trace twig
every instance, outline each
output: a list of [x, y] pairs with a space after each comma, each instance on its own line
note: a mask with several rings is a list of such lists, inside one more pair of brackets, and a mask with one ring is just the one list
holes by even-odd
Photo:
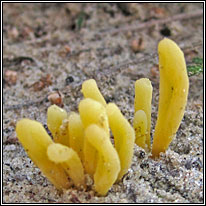
[[23, 107], [28, 107], [33, 105], [37, 105], [42, 103], [47, 100], [47, 97], [45, 97], [37, 101], [33, 101], [21, 104], [11, 105], [5, 105], [4, 108], [6, 110], [10, 110], [21, 109]]
[[5, 58], [3, 60], [3, 65], [4, 67], [9, 66], [17, 65], [21, 63], [22, 61], [27, 60], [32, 62], [36, 62], [35, 61], [32, 57], [24, 56], [18, 56], [20, 57], [15, 57], [11, 59]]
[[[97, 72], [98, 73], [102, 73], [102, 75], [106, 75], [104, 74], [109, 73], [111, 75], [112, 72], [124, 72], [129, 66], [133, 65], [137, 65], [147, 61], [150, 61], [154, 63], [157, 63], [158, 54], [155, 52], [150, 54], [146, 53], [145, 53], [143, 57], [127, 61], [125, 61], [125, 60], [121, 62], [116, 65], [111, 64], [111, 65], [104, 66], [101, 70], [97, 70], [95, 76], [98, 76]], [[183, 51], [189, 49], [194, 49], [203, 45], [202, 44], [201, 42], [195, 42], [190, 46], [182, 48], [181, 48]], [[86, 64], [85, 67], [86, 69]]]
[[77, 56], [81, 54], [81, 53], [90, 52], [93, 50], [96, 52], [99, 52], [105, 50], [110, 50], [114, 49], [115, 50], [119, 49], [119, 47], [101, 47], [94, 49], [95, 48], [81, 49], [83, 50], [74, 51], [68, 54], [67, 57]]
[[114, 65], [109, 65], [102, 68], [102, 71], [108, 70], [109, 69], [110, 71], [114, 71], [118, 69], [125, 68], [126, 68], [130, 65], [132, 65], [136, 64], [136, 65], [146, 61], [149, 59], [153, 59], [154, 60], [157, 56], [157, 54], [155, 53], [151, 54], [147, 54], [147, 57], [143, 57], [139, 59], [135, 59], [131, 61], [123, 61], [123, 62], [113, 66]]
[[98, 34], [100, 35], [105, 35], [105, 33], [108, 33], [112, 35], [117, 33], [131, 31], [136, 31], [140, 30], [147, 29], [155, 25], [159, 25], [168, 23], [173, 21], [182, 20], [190, 20], [192, 18], [197, 18], [202, 16], [203, 18], [203, 10], [198, 10], [192, 13], [187, 13], [179, 14], [171, 17], [165, 18], [167, 19], [152, 20], [148, 22], [144, 23], [127, 26], [125, 26], [121, 28], [113, 29], [109, 31], [108, 29], [103, 31], [100, 31], [102, 32]]
[[90, 52], [91, 50], [91, 48], [87, 49], [83, 49], [78, 51], [75, 51], [67, 55], [67, 57], [77, 56], [84, 52]]

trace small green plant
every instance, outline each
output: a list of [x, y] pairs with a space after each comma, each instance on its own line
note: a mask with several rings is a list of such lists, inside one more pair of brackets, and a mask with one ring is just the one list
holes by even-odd
[[199, 75], [202, 71], [203, 73], [203, 59], [198, 57], [196, 57], [192, 59], [192, 61], [191, 65], [188, 65], [187, 68], [189, 78], [190, 76]]
[[82, 11], [82, 12], [79, 13], [76, 20], [76, 26], [77, 30], [80, 30], [85, 22], [86, 18], [86, 13]]

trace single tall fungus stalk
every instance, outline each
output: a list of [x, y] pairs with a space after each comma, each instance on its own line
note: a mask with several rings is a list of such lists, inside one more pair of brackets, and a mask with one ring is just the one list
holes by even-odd
[[[135, 86], [135, 101], [134, 105], [135, 109], [133, 128], [123, 115], [118, 107], [113, 103], [107, 104], [104, 98], [100, 92], [94, 79], [86, 80], [82, 86], [82, 92], [85, 98], [79, 102], [79, 113], [72, 112], [69, 114], [64, 110], [55, 105], [49, 107], [47, 113], [47, 125], [53, 136], [53, 141], [42, 125], [36, 121], [25, 119], [20, 120], [16, 126], [17, 136], [31, 159], [41, 170], [46, 177], [59, 189], [68, 188], [73, 184], [77, 187], [86, 187], [85, 180], [85, 173], [89, 174], [94, 180], [94, 188], [99, 195], [105, 195], [114, 183], [120, 180], [127, 171], [131, 164], [133, 154], [134, 142], [147, 151], [151, 151], [150, 140], [151, 108], [152, 92], [152, 86], [149, 79], [144, 78], [136, 81]], [[175, 135], [183, 116], [188, 94], [188, 80], [185, 62], [183, 53], [175, 43], [168, 39], [163, 39], [159, 44], [160, 89], [160, 95], [157, 124], [156, 125], [152, 150], [153, 157], [158, 156], [160, 152], [164, 152], [167, 148]], [[112, 144], [110, 136], [110, 128], [114, 138], [114, 145]]]
[[187, 73], [186, 65], [183, 53], [176, 43], [169, 39], [163, 39], [159, 44], [158, 48], [159, 58], [160, 83], [159, 88], [159, 97], [158, 116], [154, 136], [152, 150], [152, 154], [154, 157], [158, 156], [160, 152], [165, 152], [174, 137], [179, 127], [184, 114], [185, 108], [187, 101], [188, 92], [189, 88], [189, 81]]
[[135, 95], [134, 108], [135, 112], [133, 125], [135, 129], [136, 135], [136, 144], [141, 147], [148, 151], [149, 150], [150, 150], [150, 135], [151, 115], [151, 109], [152, 93], [152, 89], [153, 91], [152, 85], [149, 79], [145, 78], [141, 78], [135, 82]]

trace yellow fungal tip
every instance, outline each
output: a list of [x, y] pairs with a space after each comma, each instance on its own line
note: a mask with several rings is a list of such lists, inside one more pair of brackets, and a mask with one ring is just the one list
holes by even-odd
[[52, 161], [56, 163], [59, 163], [64, 162], [69, 159], [70, 151], [71, 150], [67, 147], [58, 143], [54, 144], [52, 144], [48, 146], [47, 151], [48, 158]]
[[66, 119], [67, 115], [67, 112], [63, 109], [61, 108], [56, 105], [52, 105], [48, 108], [47, 113], [47, 124], [49, 129], [52, 133], [52, 134], [56, 135], [55, 134], [58, 130], [60, 126], [61, 125], [63, 120]]
[[79, 104], [79, 110], [80, 116], [82, 120], [83, 124], [85, 128], [91, 124], [94, 123], [98, 125], [103, 128], [109, 133], [109, 127], [108, 120], [105, 107], [99, 102], [93, 99], [89, 98], [84, 98], [86, 99], [81, 100]]
[[95, 80], [94, 79], [91, 79], [84, 81], [82, 85], [82, 90], [81, 90], [85, 98], [90, 98], [95, 100], [99, 102], [105, 106], [106, 104], [106, 102], [104, 98], [98, 88]]

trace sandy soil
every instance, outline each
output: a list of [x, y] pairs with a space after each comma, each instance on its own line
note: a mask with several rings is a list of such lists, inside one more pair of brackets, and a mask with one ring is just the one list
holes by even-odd
[[[190, 77], [190, 88], [187, 106], [183, 120], [175, 138], [166, 153], [156, 160], [150, 159], [145, 151], [139, 147], [135, 145], [133, 161], [131, 167], [120, 183], [113, 185], [106, 197], [99, 197], [92, 189], [92, 182], [88, 182], [88, 190], [78, 190], [74, 188], [59, 193], [51, 183], [42, 175], [40, 171], [30, 160], [16, 137], [15, 126], [18, 120], [25, 117], [37, 120], [46, 126], [46, 112], [51, 103], [47, 97], [53, 91], [59, 91], [64, 95], [63, 106], [68, 111], [77, 111], [77, 106], [82, 97], [80, 90], [83, 81], [90, 78], [94, 78], [107, 102], [115, 102], [131, 123], [133, 118], [134, 86], [134, 81], [144, 76], [151, 79], [153, 87], [152, 118], [152, 134], [156, 123], [157, 113], [159, 81], [157, 47], [158, 42], [165, 36], [175, 40], [185, 53], [187, 65], [191, 62], [193, 57], [202, 57], [203, 31], [203, 23], [201, 14], [195, 18], [189, 17], [161, 24], [162, 20], [182, 14], [186, 15], [202, 9], [202, 3], [155, 3], [151, 4], [147, 3], [137, 4], [96, 3], [92, 4], [46, 3], [31, 4], [23, 3], [3, 3], [3, 12], [3, 130], [3, 203], [10, 203], [115, 203], [203, 203], [203, 74]], [[136, 30], [130, 27], [137, 27], [141, 24], [145, 24], [142, 29]], [[147, 26], [151, 21], [157, 21], [154, 26]], [[117, 33], [115, 29], [120, 29]]]

